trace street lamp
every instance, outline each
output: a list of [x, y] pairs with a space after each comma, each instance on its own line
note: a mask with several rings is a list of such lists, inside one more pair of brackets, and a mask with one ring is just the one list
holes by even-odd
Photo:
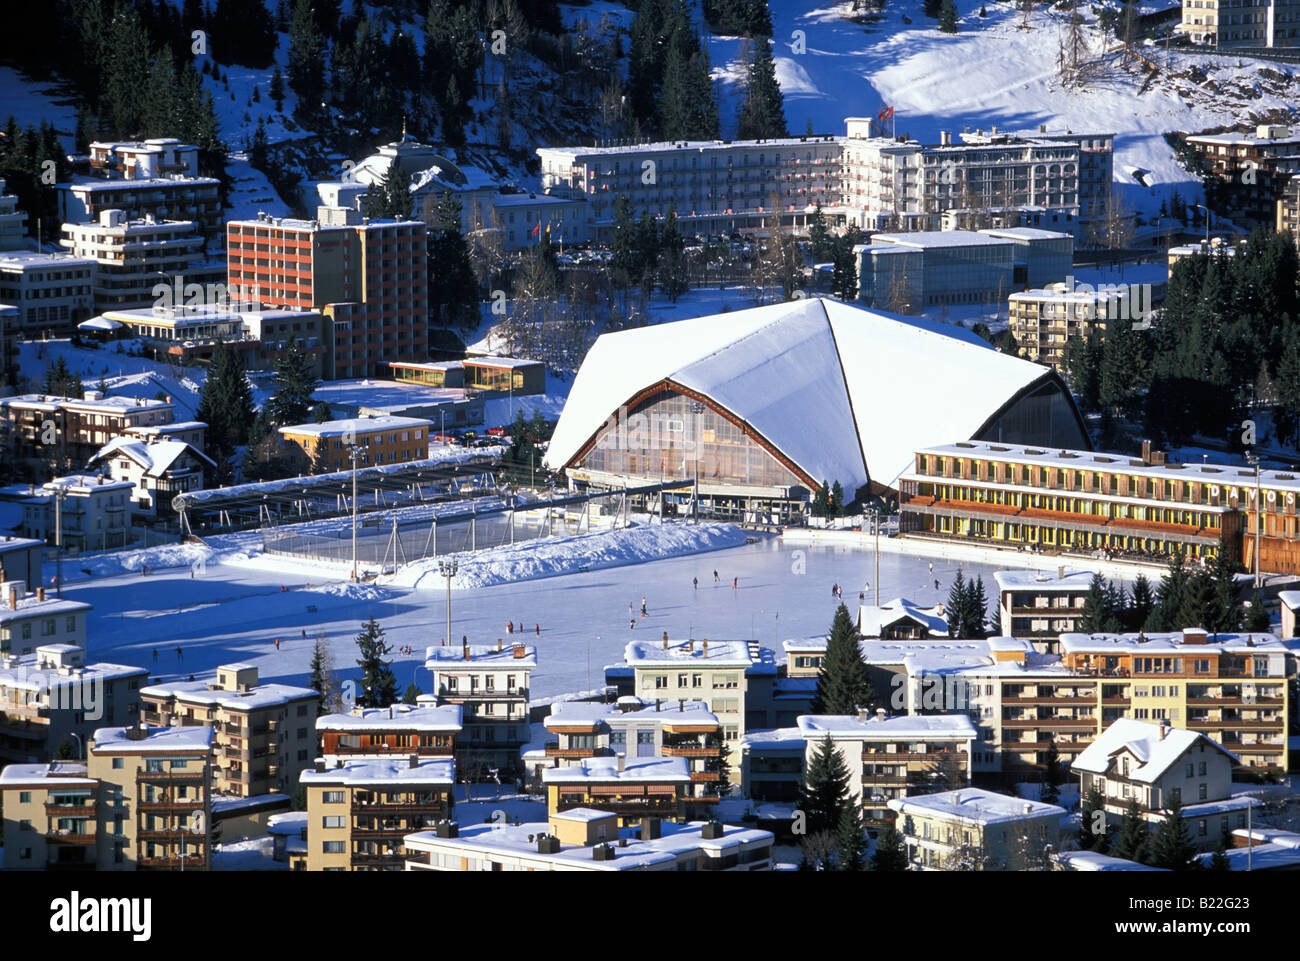
[[875, 542], [874, 559], [874, 580], [875, 606], [879, 608], [880, 602], [879, 545], [880, 521], [880, 510], [878, 505], [872, 507], [871, 513], [873, 520], [873, 525]]
[[439, 573], [446, 581], [447, 594], [446, 607], [446, 642], [449, 646], [451, 642], [451, 583], [458, 570], [458, 562], [454, 559], [445, 560], [439, 559], [438, 564]]
[[1201, 204], [1194, 204], [1195, 208], [1203, 211], [1205, 215], [1205, 253], [1208, 255], [1210, 251], [1210, 212], [1207, 207]]
[[691, 401], [689, 409], [695, 416], [695, 448], [693, 452], [694, 470], [693, 515], [694, 523], [698, 524], [699, 516], [699, 463], [701, 454], [702, 434], [702, 416], [706, 408], [704, 403], [697, 401]]
[[352, 559], [351, 582], [356, 583], [358, 579], [357, 546], [357, 464], [361, 449], [355, 445], [350, 445], [349, 450], [352, 466]]
[[57, 597], [61, 598], [62, 583], [61, 570], [61, 565], [63, 553], [62, 526], [62, 502], [67, 493], [67, 489], [60, 485], [54, 490], [55, 510], [55, 521], [56, 571], [55, 584]]

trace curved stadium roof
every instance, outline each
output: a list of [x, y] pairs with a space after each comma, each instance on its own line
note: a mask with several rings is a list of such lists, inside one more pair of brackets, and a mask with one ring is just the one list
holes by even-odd
[[1064, 395], [1072, 424], [1065, 437], [1028, 436], [1021, 442], [1087, 448], [1086, 432], [1065, 386], [1051, 369], [998, 352], [979, 336], [960, 327], [853, 307], [835, 300], [808, 299], [601, 335], [583, 362], [549, 446], [545, 464], [554, 469], [573, 465], [588, 448], [609, 416], [646, 390], [660, 383], [700, 395], [738, 421], [812, 481], [839, 480], [849, 494], [868, 484], [895, 489], [898, 477], [912, 467], [916, 449], [976, 437], [1019, 399], [1044, 387]]

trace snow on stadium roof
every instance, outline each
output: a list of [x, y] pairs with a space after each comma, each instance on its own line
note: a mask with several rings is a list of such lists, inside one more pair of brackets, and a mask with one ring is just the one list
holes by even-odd
[[583, 361], [544, 461], [553, 470], [571, 463], [613, 414], [637, 394], [664, 380], [700, 395], [747, 424], [814, 481], [836, 479], [851, 493], [871, 480], [889, 488], [911, 467], [915, 449], [975, 435], [1010, 401], [1033, 384], [1054, 379], [1043, 367], [1000, 353], [976, 335], [960, 327], [862, 309], [826, 299], [813, 298], [602, 335]]

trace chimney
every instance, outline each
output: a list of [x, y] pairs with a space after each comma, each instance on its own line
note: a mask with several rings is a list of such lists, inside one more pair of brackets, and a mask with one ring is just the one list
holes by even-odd
[[886, 712], [884, 708], [878, 708], [875, 713], [877, 720], [882, 721], [886, 720]]
[[687, 651], [689, 653], [693, 653], [693, 639], [688, 640]]
[[417, 754], [411, 754], [408, 759], [408, 767], [411, 769], [416, 769], [419, 765], [419, 759]]
[[8, 593], [8, 605], [10, 609], [17, 610], [20, 598], [18, 590], [16, 586], [10, 585]]
[[858, 719], [864, 722], [870, 720], [870, 713], [868, 709], [864, 708], [860, 708], [858, 711]]
[[655, 700], [655, 709], [658, 713], [661, 709], [661, 699], [657, 698]]
[[463, 660], [468, 661], [471, 659], [470, 654], [470, 649], [467, 640], [463, 640]]
[[45, 601], [45, 587], [37, 587], [36, 593], [37, 595], [37, 599], [40, 603]]
[[708, 651], [708, 642], [707, 638], [702, 640], [702, 654], [707, 657]]
[[617, 770], [624, 773], [626, 764], [626, 755], [622, 754], [618, 754], [616, 757]]
[[1171, 730], [1171, 726], [1168, 720], [1162, 719], [1160, 725], [1160, 740], [1164, 740]]
[[500, 638], [498, 638], [498, 644], [497, 651], [500, 652], [503, 650], [503, 640]]
[[662, 836], [661, 822], [659, 818], [655, 817], [642, 817], [640, 825], [640, 839], [644, 841], [657, 839]]
[[526, 647], [522, 644], [515, 644], [513, 648], [513, 657], [516, 659], [522, 659], [526, 657]]
[[1032, 814], [1034, 809], [1033, 802], [1027, 801], [1024, 806], [1024, 810], [1026, 814]]
[[663, 650], [668, 650], [669, 646], [668, 635], [667, 631], [664, 631], [662, 640]]
[[951, 133], [945, 130], [940, 132], [940, 146], [951, 146]]

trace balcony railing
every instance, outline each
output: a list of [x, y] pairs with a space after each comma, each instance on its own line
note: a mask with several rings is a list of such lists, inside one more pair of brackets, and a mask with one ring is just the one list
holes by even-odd
[[97, 837], [94, 833], [83, 833], [56, 831], [49, 831], [45, 836], [47, 841], [51, 842], [77, 844], [92, 844], [96, 843]]
[[662, 755], [670, 757], [697, 758], [713, 758], [718, 756], [722, 749], [718, 747], [703, 747], [696, 745], [677, 745], [663, 744], [662, 749]]
[[598, 796], [586, 799], [570, 801], [561, 800], [556, 808], [560, 811], [586, 807], [601, 811], [623, 815], [658, 814], [675, 814], [678, 807], [677, 799], [606, 799]]
[[194, 855], [184, 857], [182, 866], [182, 859], [178, 857], [143, 857], [138, 860], [137, 867], [143, 869], [166, 869], [179, 870], [183, 866], [185, 870], [205, 870], [205, 857]]
[[85, 803], [61, 804], [47, 802], [44, 806], [45, 814], [52, 817], [93, 817], [96, 809], [96, 803], [93, 799]]

